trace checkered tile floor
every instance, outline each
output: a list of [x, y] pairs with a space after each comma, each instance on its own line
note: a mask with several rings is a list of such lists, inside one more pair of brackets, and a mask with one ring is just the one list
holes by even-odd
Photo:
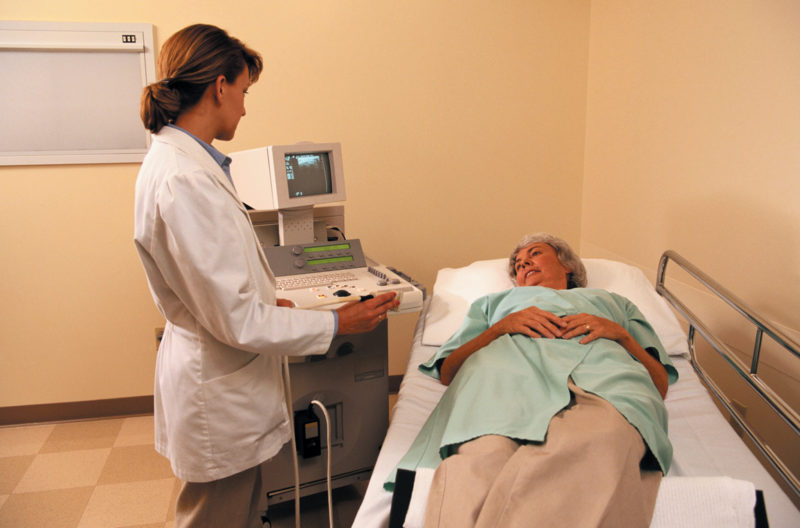
[[168, 462], [153, 450], [153, 416], [142, 416], [116, 419], [0, 428], [0, 527], [66, 527], [92, 528], [96, 527], [165, 528], [173, 525], [175, 499], [180, 483], [173, 475]]
[[[174, 523], [174, 505], [181, 482], [172, 474], [168, 461], [155, 452], [153, 445], [153, 419], [151, 415], [90, 421], [10, 427], [0, 427], [0, 528], [172, 528]], [[366, 488], [365, 484], [334, 490], [334, 523], [337, 528], [350, 527]], [[301, 519], [304, 528], [327, 528], [328, 520], [325, 493], [303, 498]], [[289, 502], [269, 508], [272, 528], [294, 527], [293, 503]]]

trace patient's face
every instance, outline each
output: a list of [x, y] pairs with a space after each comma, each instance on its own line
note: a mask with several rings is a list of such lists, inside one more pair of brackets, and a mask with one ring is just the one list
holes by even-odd
[[538, 242], [521, 249], [515, 258], [516, 281], [518, 286], [542, 286], [557, 289], [566, 289], [570, 270], [564, 267], [559, 260], [555, 249], [543, 242]]

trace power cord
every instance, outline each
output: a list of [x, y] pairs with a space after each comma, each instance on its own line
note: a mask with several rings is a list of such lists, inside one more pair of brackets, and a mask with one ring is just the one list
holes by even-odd
[[[347, 240], [345, 235], [344, 233], [339, 227], [335, 226], [326, 226], [327, 231], [334, 231], [338, 232], [341, 237], [342, 238], [334, 238], [333, 240], [339, 240], [339, 239], [343, 240]], [[332, 241], [331, 237], [327, 237], [329, 241]]]
[[[298, 459], [296, 449], [296, 441], [293, 423], [290, 427], [291, 435], [291, 442], [290, 449], [292, 456], [295, 487], [294, 485], [295, 503], [295, 527], [300, 528], [300, 484]], [[288, 356], [283, 356], [283, 372], [285, 395], [286, 404], [290, 421], [293, 421], [294, 413], [292, 407], [291, 383], [289, 371]]]
[[[321, 410], [325, 419], [326, 427], [327, 464], [326, 479], [328, 506], [329, 527], [333, 528], [332, 499], [331, 470], [331, 440], [330, 420], [326, 407], [319, 400], [313, 400], [310, 404], [318, 406]], [[291, 449], [292, 456], [294, 477], [295, 527], [300, 528], [300, 488], [299, 465], [296, 446], [295, 427], [290, 427], [291, 435]], [[286, 404], [289, 414], [290, 420], [293, 420], [294, 412], [292, 408], [291, 383], [289, 368], [288, 357], [284, 355], [283, 360], [283, 374]]]
[[330, 420], [325, 406], [317, 400], [313, 400], [310, 404], [318, 406], [321, 410], [325, 419], [326, 427], [327, 466], [326, 475], [326, 481], [328, 505], [329, 527], [333, 528], [332, 501], [331, 478], [331, 446], [330, 441], [331, 437]]

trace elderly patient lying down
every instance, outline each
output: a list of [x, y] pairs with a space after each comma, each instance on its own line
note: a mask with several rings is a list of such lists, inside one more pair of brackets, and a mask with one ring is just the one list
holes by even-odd
[[[668, 470], [673, 452], [667, 434], [667, 413], [663, 400], [669, 386], [678, 376], [655, 332], [634, 304], [623, 297], [600, 289], [585, 289], [586, 274], [580, 259], [564, 241], [546, 233], [527, 236], [512, 253], [508, 270], [518, 287], [478, 299], [470, 308], [462, 326], [420, 369], [449, 387], [397, 468], [403, 469], [436, 468], [425, 515], [425, 526], [479, 527], [582, 526], [649, 526], [661, 478]], [[391, 490], [396, 475], [394, 471], [385, 485]]]

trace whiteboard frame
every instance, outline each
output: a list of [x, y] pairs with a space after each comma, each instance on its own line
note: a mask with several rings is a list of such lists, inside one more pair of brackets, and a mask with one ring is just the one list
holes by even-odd
[[[140, 54], [140, 75], [143, 81], [142, 88], [156, 81], [155, 68], [154, 33], [153, 25], [148, 23], [96, 23], [17, 21], [0, 21], [0, 52], [28, 50], [61, 52], [66, 51], [108, 51]], [[143, 147], [106, 149], [92, 149], [89, 144], [86, 149], [74, 150], [53, 150], [6, 151], [0, 144], [0, 166], [21, 165], [140, 163], [151, 146], [151, 134], [142, 126]], [[141, 34], [143, 42], [123, 42], [122, 34]], [[6, 123], [2, 126], [17, 126]]]

